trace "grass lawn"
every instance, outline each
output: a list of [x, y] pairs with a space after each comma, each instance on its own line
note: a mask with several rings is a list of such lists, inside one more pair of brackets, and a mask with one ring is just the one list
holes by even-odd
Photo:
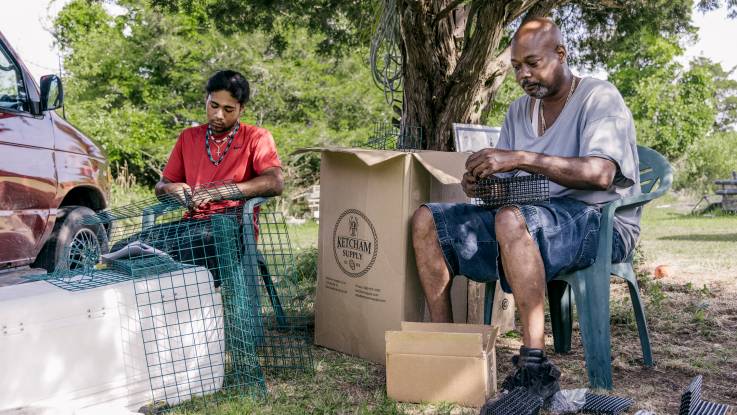
[[[612, 284], [612, 349], [615, 395], [632, 397], [636, 402], [630, 414], [644, 408], [660, 414], [677, 413], [680, 394], [694, 375], [701, 374], [705, 377], [703, 397], [709, 400], [737, 405], [737, 226], [737, 216], [696, 217], [688, 215], [689, 205], [672, 195], [651, 203], [645, 210], [642, 229], [640, 274], [656, 367], [642, 368], [639, 339], [625, 283]], [[271, 414], [398, 413], [421, 414], [477, 414], [478, 408], [464, 408], [449, 404], [418, 405], [397, 403], [386, 398], [383, 366], [314, 346], [314, 373], [267, 378], [269, 393], [267, 397], [233, 399], [202, 412], [180, 411], [176, 413], [205, 413], [228, 414], [254, 413]], [[561, 368], [563, 389], [587, 387], [582, 348], [578, 334], [574, 333], [572, 353], [551, 356]], [[290, 226], [290, 236], [297, 255], [315, 248], [317, 237], [317, 224]], [[519, 336], [513, 332], [500, 340], [497, 356], [500, 379], [511, 370], [510, 358], [520, 345]], [[653, 279], [652, 272], [657, 265], [667, 265], [669, 272], [663, 279]], [[546, 340], [552, 354], [552, 336]]]

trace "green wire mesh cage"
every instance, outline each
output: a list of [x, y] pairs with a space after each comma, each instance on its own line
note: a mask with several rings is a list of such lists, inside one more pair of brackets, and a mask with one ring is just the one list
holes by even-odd
[[236, 185], [225, 183], [214, 183], [177, 195], [169, 194], [122, 207], [117, 207], [83, 219], [82, 224], [96, 239], [71, 245], [65, 262], [52, 273], [38, 277], [68, 291], [92, 289], [113, 284], [133, 284], [153, 403], [173, 405], [198, 397], [197, 404], [215, 402], [226, 396], [265, 393], [265, 374], [289, 371], [306, 371], [312, 368], [309, 303], [306, 296], [298, 295], [294, 282], [295, 270], [287, 227], [281, 214], [262, 209], [263, 198], [244, 200]]

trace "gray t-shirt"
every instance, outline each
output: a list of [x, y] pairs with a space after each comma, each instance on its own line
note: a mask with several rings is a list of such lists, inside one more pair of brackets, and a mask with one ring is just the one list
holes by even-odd
[[[608, 82], [592, 78], [583, 78], [556, 120], [541, 136], [536, 136], [531, 127], [530, 96], [523, 96], [512, 103], [504, 122], [497, 148], [529, 151], [564, 157], [579, 157], [594, 156], [609, 159], [616, 163], [617, 169], [613, 185], [605, 191], [581, 190], [567, 188], [553, 182], [549, 183], [551, 197], [570, 197], [598, 207], [613, 200], [640, 194], [638, 159], [634, 122], [631, 114], [618, 90]], [[628, 252], [633, 248], [639, 236], [641, 208], [621, 208], [615, 213], [614, 228], [622, 237]]]

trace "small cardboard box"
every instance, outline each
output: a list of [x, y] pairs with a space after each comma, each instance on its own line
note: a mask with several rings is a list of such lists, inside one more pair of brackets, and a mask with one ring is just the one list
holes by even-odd
[[496, 393], [496, 374], [495, 345], [498, 328], [493, 326], [464, 324], [415, 323], [403, 322], [401, 331], [386, 331], [386, 373], [388, 397], [403, 402], [424, 402], [443, 401], [454, 402], [464, 406], [480, 407], [492, 396]]

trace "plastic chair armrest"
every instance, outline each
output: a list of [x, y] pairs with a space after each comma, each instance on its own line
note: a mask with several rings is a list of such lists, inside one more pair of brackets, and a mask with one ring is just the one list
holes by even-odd
[[266, 202], [271, 198], [267, 197], [255, 197], [253, 198], [247, 199], [244, 204], [244, 212], [246, 212], [253, 213], [254, 209], [262, 204]]
[[252, 245], [255, 247], [256, 239], [256, 230], [254, 224], [255, 209], [270, 199], [266, 197], [254, 197], [256, 198], [247, 199], [243, 207], [242, 219], [243, 225], [243, 241], [247, 249]]
[[635, 207], [642, 206], [654, 199], [659, 197], [666, 193], [670, 187], [669, 185], [659, 187], [656, 191], [623, 198], [607, 203], [602, 209], [602, 214], [600, 226], [599, 241], [599, 245], [597, 254], [597, 258], [611, 258], [611, 244], [613, 233], [614, 214], [618, 209], [626, 207]]

